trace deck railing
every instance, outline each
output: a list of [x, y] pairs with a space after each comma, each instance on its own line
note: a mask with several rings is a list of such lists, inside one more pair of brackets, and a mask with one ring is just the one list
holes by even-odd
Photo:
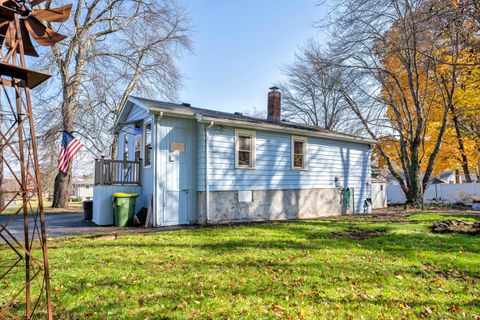
[[95, 159], [95, 179], [94, 181], [95, 185], [141, 185], [141, 161], [115, 160], [102, 158], [100, 159]]

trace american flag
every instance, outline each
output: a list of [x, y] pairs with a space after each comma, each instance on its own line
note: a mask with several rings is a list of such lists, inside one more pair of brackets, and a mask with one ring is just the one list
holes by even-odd
[[68, 132], [64, 130], [63, 133], [62, 141], [59, 159], [58, 164], [60, 171], [67, 173], [70, 163], [70, 162], [75, 155], [83, 146], [81, 142], [75, 138]]

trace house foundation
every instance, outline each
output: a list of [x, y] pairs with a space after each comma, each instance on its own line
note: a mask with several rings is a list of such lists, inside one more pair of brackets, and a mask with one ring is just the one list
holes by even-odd
[[[342, 188], [316, 188], [314, 189], [257, 190], [235, 191], [214, 191], [210, 192], [210, 209], [208, 222], [252, 221], [279, 220], [302, 219], [312, 219], [326, 216], [353, 215], [353, 194], [350, 195], [350, 204], [348, 208], [343, 198]], [[207, 222], [205, 204], [205, 192], [197, 192], [197, 213], [198, 223], [202, 223]]]

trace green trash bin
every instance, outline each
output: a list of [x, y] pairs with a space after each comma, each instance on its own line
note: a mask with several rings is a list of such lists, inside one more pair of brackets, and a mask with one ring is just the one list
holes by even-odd
[[134, 215], [135, 205], [137, 194], [117, 193], [112, 194], [113, 200], [113, 205], [114, 223], [116, 227], [124, 227], [131, 223]]

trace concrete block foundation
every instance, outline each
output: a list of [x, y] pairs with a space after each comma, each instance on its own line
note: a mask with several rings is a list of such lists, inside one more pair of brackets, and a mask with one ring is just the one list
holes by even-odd
[[[243, 202], [239, 201], [239, 191], [218, 191], [210, 192], [210, 209], [209, 222], [250, 221], [281, 220], [296, 219], [312, 219], [324, 216], [347, 215], [353, 214], [353, 199], [350, 200], [350, 207], [346, 208], [343, 203], [341, 189], [337, 188], [319, 188], [316, 189], [261, 190], [241, 191], [240, 199], [251, 199], [251, 201]], [[198, 223], [203, 223], [206, 221], [205, 198], [205, 192], [197, 192], [197, 213]], [[252, 192], [252, 197], [245, 196], [246, 192]]]

